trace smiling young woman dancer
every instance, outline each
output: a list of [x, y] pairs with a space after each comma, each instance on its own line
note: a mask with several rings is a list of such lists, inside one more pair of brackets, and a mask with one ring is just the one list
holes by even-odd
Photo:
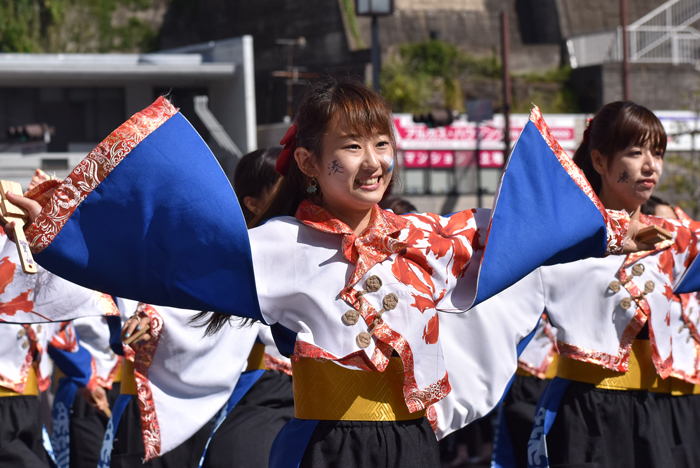
[[[548, 457], [549, 466], [674, 467], [672, 448], [666, 436], [657, 404], [651, 392], [670, 392], [673, 357], [669, 314], [674, 290], [681, 290], [698, 276], [691, 265], [697, 254], [698, 223], [640, 215], [643, 223], [661, 226], [672, 233], [672, 239], [657, 243], [652, 251], [629, 254], [627, 258], [609, 257], [541, 268], [546, 311], [558, 331], [557, 339], [560, 355], [557, 376], [541, 398], [529, 451], [530, 465], [545, 466]], [[648, 109], [629, 102], [616, 102], [604, 106], [590, 123], [574, 160], [582, 169], [606, 208], [622, 210], [639, 215], [640, 207], [651, 195], [661, 176], [667, 136], [658, 118]]]
[[[240, 224], [236, 203], [211, 169], [200, 139], [187, 140], [190, 126], [162, 99], [120, 128], [94, 151], [51, 200], [62, 200], [90, 172], [89, 189], [75, 196], [69, 216], [53, 217], [53, 210], [16, 198], [11, 199], [31, 210], [35, 220], [26, 232], [39, 262], [47, 262], [75, 281], [99, 283], [101, 289], [120, 295], [149, 296], [148, 302], [180, 303], [191, 309], [208, 310], [256, 318], [270, 324], [279, 349], [293, 356], [295, 416], [280, 432], [272, 450], [270, 466], [380, 466], [439, 467], [439, 449], [431, 427], [423, 415], [426, 407], [451, 391], [439, 337], [438, 310], [462, 311], [502, 290], [542, 264], [573, 260], [640, 247], [625, 235], [638, 229], [623, 213], [608, 213], [552, 138], [537, 111], [524, 130], [504, 176], [493, 213], [471, 209], [446, 218], [431, 214], [396, 216], [377, 207], [393, 176], [396, 149], [391, 110], [384, 100], [362, 83], [332, 80], [312, 86], [298, 110], [277, 167], [284, 176], [275, 200], [261, 218], [282, 215], [247, 233]], [[127, 229], [110, 239], [110, 253], [97, 244], [115, 228], [108, 224], [118, 218]], [[164, 170], [172, 180], [153, 188], [137, 179], [162, 176]], [[228, 320], [228, 315], [214, 315], [209, 326], [213, 333]], [[141, 275], [136, 283], [115, 273], [124, 269]], [[77, 250], [68, 245], [72, 232], [82, 237]], [[254, 286], [243, 273], [250, 271], [248, 261], [254, 266]], [[200, 156], [196, 165], [187, 164], [194, 152]], [[172, 245], [189, 255], [173, 256]], [[572, 208], [580, 211], [575, 219], [567, 215]], [[192, 193], [177, 186], [186, 182]]]

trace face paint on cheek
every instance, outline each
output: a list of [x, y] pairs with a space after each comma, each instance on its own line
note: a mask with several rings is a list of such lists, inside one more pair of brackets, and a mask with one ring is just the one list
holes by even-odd
[[617, 183], [624, 183], [628, 182], [629, 178], [629, 174], [625, 169], [619, 176]]
[[395, 164], [395, 158], [393, 154], [389, 155], [384, 155], [383, 158], [385, 162], [389, 165], [387, 172], [390, 173], [393, 171]]
[[332, 161], [328, 166], [328, 171], [329, 169], [328, 175], [340, 173], [344, 173], [344, 170], [342, 166], [340, 166], [337, 160]]

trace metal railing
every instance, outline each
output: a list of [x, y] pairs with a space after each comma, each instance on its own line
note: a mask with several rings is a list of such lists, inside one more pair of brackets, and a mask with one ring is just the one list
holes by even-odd
[[[675, 64], [686, 63], [697, 64], [700, 60], [700, 32], [691, 26], [700, 20], [700, 0], [670, 0], [628, 26], [629, 62], [650, 63], [668, 63]], [[619, 27], [613, 30], [571, 37], [566, 42], [572, 68], [622, 61], [622, 29]]]

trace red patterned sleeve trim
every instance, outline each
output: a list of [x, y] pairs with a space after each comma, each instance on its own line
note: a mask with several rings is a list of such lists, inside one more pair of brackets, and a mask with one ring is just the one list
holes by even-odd
[[268, 354], [264, 354], [264, 362], [267, 369], [283, 373], [292, 376], [292, 370], [291, 363], [281, 359], [272, 356]]
[[140, 346], [134, 355], [134, 375], [137, 386], [137, 394], [140, 410], [142, 434], [145, 451], [144, 463], [159, 456], [161, 449], [161, 440], [159, 424], [156, 411], [154, 399], [148, 376], [148, 370], [151, 364], [161, 336], [164, 324], [162, 318], [154, 308], [149, 305], [140, 303], [137, 309], [137, 313], [144, 314], [150, 318], [150, 331], [151, 339]]
[[573, 180], [585, 193], [600, 212], [606, 224], [607, 238], [607, 245], [606, 254], [618, 254], [622, 253], [625, 241], [628, 234], [629, 221], [629, 217], [627, 213], [623, 211], [618, 211], [606, 210], [602, 203], [595, 193], [582, 171], [566, 153], [554, 137], [548, 127], [538, 107], [536, 105], [532, 110], [529, 119], [537, 128], [541, 135], [555, 155], [562, 166]]
[[37, 199], [45, 202], [41, 213], [25, 232], [34, 254], [38, 253], [48, 247], [79, 205], [111, 172], [136, 146], [171, 117], [177, 113], [177, 109], [164, 97], [160, 97], [149, 107], [137, 113], [113, 132], [83, 159], [65, 180], [57, 187], [50, 187], [50, 197], [41, 197], [37, 194]]

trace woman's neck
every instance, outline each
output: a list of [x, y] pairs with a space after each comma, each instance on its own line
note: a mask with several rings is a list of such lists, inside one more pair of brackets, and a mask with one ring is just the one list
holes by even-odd
[[619, 211], [624, 210], [631, 214], [639, 210], [641, 205], [631, 204], [625, 204], [623, 200], [616, 196], [615, 196], [613, 192], [609, 190], [605, 190], [605, 186], [602, 186], [598, 194], [598, 197], [605, 208], [607, 209]]
[[358, 210], [339, 210], [323, 202], [322, 206], [337, 218], [344, 223], [358, 236], [369, 226], [371, 219], [372, 209]]

